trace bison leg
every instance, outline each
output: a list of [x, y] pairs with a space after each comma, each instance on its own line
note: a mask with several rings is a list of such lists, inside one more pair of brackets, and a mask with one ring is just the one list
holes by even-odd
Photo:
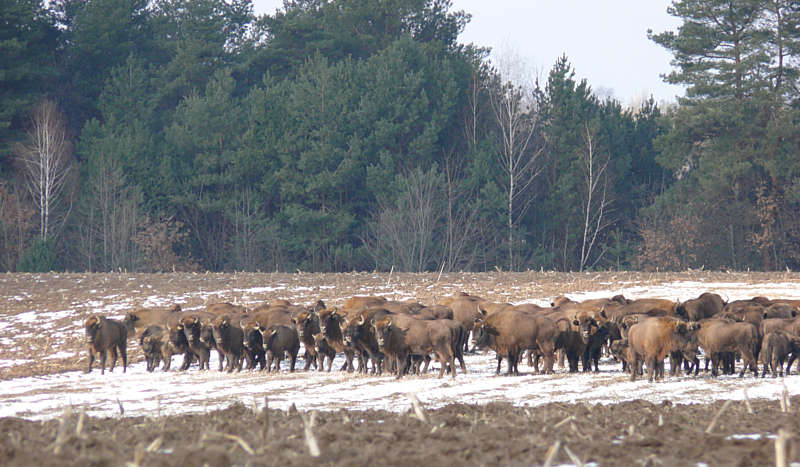
[[632, 354], [630, 358], [630, 365], [631, 381], [635, 381], [637, 376], [637, 368], [638, 370], [640, 363], [641, 365], [640, 360], [638, 354], [631, 352]]
[[407, 370], [408, 366], [408, 358], [398, 353], [395, 358], [397, 368], [397, 372], [396, 379], [400, 379], [404, 375]]
[[101, 374], [105, 374], [104, 373], [108, 351], [109, 350], [105, 350], [100, 352], [100, 354]]
[[649, 382], [653, 382], [657, 372], [657, 367], [656, 369], [657, 362], [655, 356], [650, 358], [646, 359], [647, 369], [647, 373]]
[[126, 341], [122, 340], [124, 341], [119, 345], [119, 352], [121, 356], [123, 364], [123, 373], [127, 372], [126, 371], [128, 358], [127, 360], [127, 349], [126, 345], [127, 345]]
[[507, 375], [511, 376], [509, 375], [517, 374], [516, 369], [517, 360], [518, 356], [517, 354], [511, 351], [510, 351], [507, 356], [507, 366], [508, 368]]
[[89, 364], [86, 373], [90, 373], [91, 372], [95, 357], [93, 349], [90, 347], [88, 348], [89, 358]]
[[289, 356], [290, 358], [290, 372], [294, 372], [297, 358], [297, 352], [291, 352]]
[[112, 360], [110, 366], [109, 371], [112, 372], [116, 365], [118, 358], [118, 356], [117, 347], [113, 345], [107, 350], [107, 352], [111, 352], [112, 358]]

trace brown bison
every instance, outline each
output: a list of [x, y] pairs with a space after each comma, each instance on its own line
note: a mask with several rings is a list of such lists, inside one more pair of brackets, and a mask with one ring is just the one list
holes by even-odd
[[692, 344], [694, 334], [699, 326], [697, 323], [689, 323], [673, 317], [651, 317], [640, 321], [630, 327], [628, 334], [629, 355], [628, 359], [631, 367], [631, 380], [635, 380], [642, 361], [647, 365], [648, 378], [651, 382], [655, 379], [659, 379], [663, 374], [664, 359], [673, 351], [682, 351]]
[[709, 318], [723, 311], [725, 304], [720, 295], [707, 292], [702, 294], [697, 298], [687, 300], [678, 304], [676, 308], [676, 315], [684, 319], [691, 321], [698, 321]]
[[543, 315], [534, 315], [514, 310], [504, 310], [494, 314], [477, 319], [473, 329], [473, 342], [477, 348], [488, 347], [496, 352], [498, 362], [496, 374], [500, 374], [500, 368], [503, 357], [507, 358], [508, 364], [508, 374], [519, 374], [517, 365], [523, 351], [531, 349], [538, 350], [544, 359], [544, 373], [552, 373], [554, 362], [554, 354], [559, 331], [554, 321]]
[[469, 334], [473, 327], [475, 320], [483, 316], [477, 306], [486, 300], [482, 298], [461, 292], [454, 296], [441, 299], [438, 304], [449, 307], [453, 313], [453, 319], [459, 323], [465, 331], [463, 352], [469, 351]]
[[181, 306], [176, 303], [167, 308], [140, 308], [126, 313], [123, 323], [132, 330], [129, 334], [129, 337], [135, 335], [133, 328], [139, 328], [143, 330], [152, 325], [159, 325], [164, 326], [167, 324], [174, 324], [180, 319], [182, 310]]
[[[768, 369], [771, 370], [773, 377], [783, 376], [783, 365], [786, 360], [789, 359], [786, 369], [788, 375], [793, 361], [800, 351], [800, 338], [787, 332], [779, 330], [775, 330], [766, 334], [763, 338], [760, 351], [760, 358], [763, 363], [762, 379], [766, 374]], [[791, 353], [791, 359], [788, 358]]]
[[371, 326], [375, 333], [380, 350], [387, 356], [394, 359], [396, 375], [398, 379], [406, 373], [410, 357], [415, 356], [426, 356], [433, 352], [441, 364], [439, 375], [440, 379], [449, 365], [453, 379], [456, 375], [454, 344], [451, 328], [436, 320], [418, 320], [407, 316], [397, 315], [388, 315], [372, 321]]
[[797, 316], [797, 310], [794, 306], [784, 303], [773, 303], [764, 309], [763, 319], [776, 318], [792, 318]]
[[738, 352], [743, 360], [743, 365], [739, 377], [743, 377], [748, 367], [757, 375], [756, 355], [759, 350], [758, 344], [759, 340], [757, 327], [750, 323], [733, 321], [726, 319], [708, 319], [700, 322], [701, 327], [697, 333], [698, 343], [703, 349], [712, 366], [712, 375], [716, 377], [719, 364], [724, 352]]
[[101, 374], [104, 374], [107, 355], [110, 351], [112, 355], [112, 360], [109, 371], [112, 371], [116, 364], [118, 356], [118, 351], [122, 359], [123, 365], [123, 372], [126, 372], [127, 362], [127, 336], [129, 331], [133, 333], [133, 326], [129, 324], [128, 327], [120, 321], [99, 316], [91, 316], [85, 323], [85, 327], [87, 348], [89, 355], [89, 364], [86, 373], [91, 372], [95, 357], [95, 353], [100, 354]]

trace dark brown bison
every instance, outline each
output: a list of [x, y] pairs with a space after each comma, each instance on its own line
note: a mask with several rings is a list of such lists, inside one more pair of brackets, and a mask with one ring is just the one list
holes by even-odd
[[343, 315], [339, 314], [335, 308], [324, 308], [317, 311], [319, 317], [321, 333], [325, 335], [327, 345], [331, 347], [334, 351], [345, 355], [345, 362], [340, 371], [354, 371], [353, 361], [355, 353], [353, 347], [346, 344], [343, 337], [341, 324], [344, 319]]
[[112, 371], [116, 364], [118, 356], [118, 351], [122, 359], [123, 365], [123, 372], [126, 372], [127, 362], [127, 336], [129, 331], [133, 333], [133, 326], [129, 324], [128, 327], [120, 321], [106, 318], [102, 316], [92, 316], [86, 320], [85, 327], [87, 348], [89, 355], [89, 364], [86, 373], [91, 372], [96, 353], [100, 355], [101, 374], [104, 374], [106, 363], [107, 354], [111, 351], [112, 359], [109, 371]]
[[599, 372], [599, 360], [601, 356], [602, 349], [609, 335], [610, 321], [601, 317], [600, 313], [593, 311], [580, 311], [575, 313], [572, 324], [578, 328], [578, 332], [585, 346], [581, 356], [584, 373], [590, 371], [593, 362], [594, 372]]
[[212, 334], [217, 347], [225, 356], [227, 364], [225, 368], [227, 372], [231, 372], [236, 368], [238, 372], [242, 369], [243, 346], [244, 335], [240, 326], [233, 323], [230, 316], [223, 315], [216, 318], [211, 324]]
[[370, 308], [357, 313], [351, 313], [342, 320], [340, 326], [345, 344], [354, 348], [359, 361], [358, 372], [367, 373], [367, 363], [372, 362], [371, 371], [374, 374], [380, 374], [383, 369], [383, 354], [380, 349], [378, 343], [373, 327], [371, 324], [372, 320], [379, 320], [384, 316], [391, 313], [384, 309]]
[[[314, 335], [320, 332], [319, 317], [317, 313], [312, 310], [303, 310], [293, 317], [292, 321], [297, 331], [298, 336], [305, 349], [305, 354], [304, 358], [305, 362], [304, 370], [308, 371], [311, 365], [317, 366], [317, 353], [314, 339]], [[318, 371], [323, 368], [317, 367]]]
[[[783, 365], [786, 360], [789, 359], [786, 370], [788, 376], [792, 362], [800, 351], [800, 338], [787, 332], [779, 330], [775, 330], [766, 334], [763, 338], [760, 351], [760, 358], [763, 363], [762, 379], [770, 368], [773, 377], [783, 376]], [[791, 353], [791, 359], [788, 358]]]
[[[201, 315], [197, 314], [190, 314], [181, 319], [178, 325], [184, 333], [188, 344], [189, 350], [198, 361], [200, 370], [204, 370], [209, 369], [209, 364], [211, 347], [202, 337], [203, 320], [201, 322]], [[208, 320], [211, 315], [206, 315], [205, 320], [207, 326]]]
[[256, 321], [252, 320], [240, 320], [240, 326], [243, 332], [243, 354], [247, 363], [246, 369], [250, 370], [258, 368], [263, 371], [266, 367], [266, 352], [264, 348], [263, 337], [261, 330]]
[[676, 315], [686, 320], [693, 321], [710, 318], [723, 311], [725, 304], [720, 295], [707, 292], [702, 294], [697, 298], [687, 300], [678, 304], [676, 308]]
[[733, 321], [726, 319], [712, 319], [700, 321], [701, 326], [697, 334], [698, 342], [711, 362], [713, 376], [717, 375], [717, 369], [723, 353], [728, 352], [738, 352], [743, 360], [743, 365], [739, 377], [743, 376], [748, 367], [757, 375], [756, 356], [759, 350], [758, 345], [759, 341], [758, 330], [756, 326], [750, 323]]
[[629, 361], [628, 351], [629, 347], [627, 339], [619, 339], [611, 342], [609, 346], [609, 350], [611, 355], [618, 361], [622, 364], [622, 371], [627, 373], [631, 369]]
[[299, 351], [300, 343], [297, 330], [293, 327], [282, 325], [273, 325], [263, 331], [264, 346], [267, 352], [267, 371], [271, 371], [274, 362], [274, 372], [280, 371], [280, 364], [285, 354], [290, 358], [290, 371], [294, 373], [297, 356]]
[[323, 369], [326, 357], [328, 362], [327, 369], [329, 373], [336, 355], [336, 350], [330, 344], [326, 335], [321, 332], [313, 335], [318, 361], [317, 366], [320, 371]]
[[633, 324], [628, 332], [629, 355], [628, 359], [631, 367], [631, 380], [635, 380], [642, 362], [646, 363], [649, 381], [660, 378], [663, 374], [664, 359], [672, 352], [684, 350], [692, 344], [694, 334], [699, 326], [697, 323], [689, 323], [673, 317], [651, 317]]
[[517, 365], [522, 352], [531, 349], [539, 350], [544, 359], [544, 373], [552, 373], [554, 362], [554, 354], [559, 331], [554, 321], [544, 315], [533, 315], [514, 310], [504, 310], [476, 320], [473, 330], [473, 343], [478, 347], [488, 347], [496, 352], [498, 363], [496, 373], [499, 374], [502, 358], [508, 358], [508, 374], [519, 374]]
[[163, 363], [163, 370], [166, 371], [170, 370], [171, 357], [178, 352], [172, 344], [169, 338], [169, 332], [165, 327], [158, 325], [151, 325], [140, 334], [140, 346], [145, 356], [147, 372], [151, 372], [155, 370], [162, 361]]
[[394, 359], [397, 378], [401, 378], [407, 370], [409, 360], [411, 356], [426, 356], [433, 352], [441, 364], [439, 375], [440, 379], [449, 365], [453, 379], [456, 375], [454, 345], [451, 328], [436, 320], [420, 320], [406, 316], [398, 315], [387, 315], [371, 322], [380, 350], [388, 357]]

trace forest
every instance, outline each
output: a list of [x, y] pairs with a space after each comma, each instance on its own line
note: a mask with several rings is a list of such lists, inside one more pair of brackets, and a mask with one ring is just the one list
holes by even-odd
[[514, 82], [507, 65], [492, 62], [488, 49], [457, 40], [471, 16], [453, 9], [450, 0], [288, 0], [272, 15], [255, 15], [250, 0], [9, 0], [0, 4], [0, 271], [261, 271], [270, 272], [558, 270], [797, 270], [800, 263], [800, 4], [786, 0], [674, 0], [667, 11], [682, 22], [675, 31], [648, 31], [649, 39], [668, 50], [673, 60], [663, 79], [686, 87], [686, 95], [673, 104], [660, 105], [651, 99], [633, 107], [595, 93], [590, 82], [581, 79], [565, 54], [539, 77]]

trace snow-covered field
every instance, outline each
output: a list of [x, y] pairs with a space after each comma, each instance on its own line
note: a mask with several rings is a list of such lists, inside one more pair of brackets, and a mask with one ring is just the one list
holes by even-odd
[[[212, 371], [200, 372], [196, 370], [146, 373], [144, 363], [134, 364], [124, 375], [119, 368], [102, 376], [97, 369], [89, 374], [72, 372], [0, 381], [0, 417], [15, 416], [31, 419], [45, 419], [58, 416], [67, 409], [103, 416], [132, 415], [159, 415], [206, 411], [239, 401], [249, 406], [263, 407], [266, 399], [272, 408], [288, 409], [294, 403], [299, 410], [378, 409], [405, 411], [411, 407], [410, 394], [415, 394], [426, 407], [434, 407], [456, 402], [481, 404], [492, 401], [507, 401], [517, 405], [534, 407], [549, 402], [579, 402], [610, 404], [633, 399], [642, 399], [658, 403], [665, 400], [675, 403], [703, 403], [724, 399], [737, 400], [763, 398], [779, 401], [785, 391], [790, 395], [800, 394], [800, 376], [794, 375], [779, 379], [728, 376], [716, 378], [710, 376], [666, 378], [664, 382], [630, 381], [611, 360], [602, 361], [599, 374], [570, 374], [558, 369], [555, 375], [533, 375], [523, 363], [519, 369], [527, 374], [517, 377], [495, 376], [496, 361], [493, 353], [466, 356], [467, 373], [438, 379], [433, 372], [423, 376], [406, 377], [400, 380], [387, 376], [356, 375], [338, 372], [287, 372], [285, 360], [280, 374], [247, 371], [231, 374], [216, 372], [215, 351], [211, 363]], [[715, 292], [730, 300], [760, 296], [800, 299], [800, 283], [712, 283], [677, 281], [653, 286], [629, 284], [609, 284], [608, 290], [569, 294], [575, 300], [623, 294], [629, 298], [656, 297], [685, 300], [707, 291]], [[19, 325], [19, 320], [39, 321], [36, 311], [0, 320], [0, 328]], [[25, 335], [5, 335], [0, 349], [14, 347]], [[121, 307], [94, 303], [97, 312], [119, 315]], [[0, 354], [0, 367], [24, 364], [24, 360], [9, 360]], [[527, 301], [544, 305], [553, 297]], [[394, 296], [404, 295], [403, 290], [392, 290]], [[177, 355], [172, 368], [180, 365]], [[342, 364], [340, 356], [333, 368]], [[303, 360], [299, 358], [298, 367], [302, 368]]]

